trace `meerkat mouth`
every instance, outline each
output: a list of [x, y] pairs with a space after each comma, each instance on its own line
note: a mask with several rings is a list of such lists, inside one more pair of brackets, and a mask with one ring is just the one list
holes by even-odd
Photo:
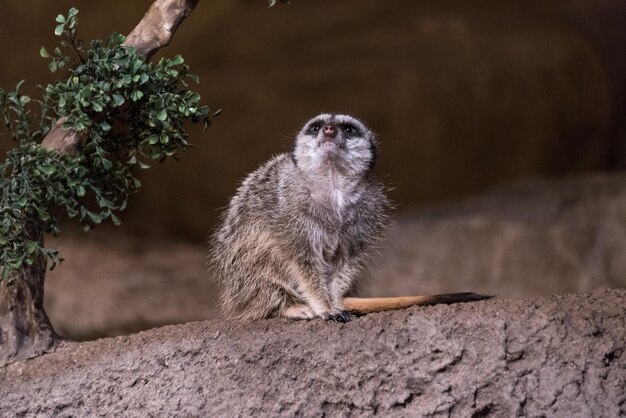
[[322, 146], [327, 147], [339, 147], [339, 143], [336, 138], [331, 137], [327, 136], [323, 136], [319, 141], [319, 146], [322, 147]]

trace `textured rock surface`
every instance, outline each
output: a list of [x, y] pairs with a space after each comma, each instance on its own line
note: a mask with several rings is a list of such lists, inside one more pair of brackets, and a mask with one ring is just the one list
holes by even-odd
[[455, 417], [516, 416], [617, 416], [626, 413], [626, 290], [609, 290], [581, 296], [571, 295], [431, 307], [369, 315], [344, 325], [319, 321], [301, 322], [270, 320], [247, 323], [212, 321], [165, 327], [130, 336], [83, 343], [69, 343], [52, 354], [0, 369], [0, 416], [193, 416], [451, 416]]
[[626, 287], [626, 174], [609, 175], [597, 173], [558, 181], [536, 180], [500, 188], [484, 195], [442, 206], [404, 213], [391, 233], [382, 259], [373, 272], [370, 293], [381, 296], [392, 295], [454, 292], [467, 290], [510, 297], [548, 295], [558, 293], [582, 293], [604, 288]]
[[67, 338], [83, 340], [106, 336], [122, 335], [158, 326], [205, 319], [215, 317], [216, 291], [211, 282], [205, 264], [207, 253], [206, 245], [194, 245], [176, 240], [129, 237], [119, 232], [117, 234], [96, 230], [89, 234], [71, 235], [56, 241], [49, 240], [48, 244], [59, 248], [67, 261], [47, 275], [45, 306], [56, 331]]

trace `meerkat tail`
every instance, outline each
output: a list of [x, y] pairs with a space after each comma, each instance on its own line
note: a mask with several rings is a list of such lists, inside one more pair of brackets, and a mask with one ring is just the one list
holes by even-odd
[[345, 309], [351, 313], [358, 314], [363, 314], [408, 308], [412, 306], [426, 306], [440, 304], [447, 304], [485, 300], [494, 297], [473, 293], [454, 293], [448, 294], [421, 296], [392, 297], [380, 298], [357, 298], [349, 297], [344, 299], [344, 303]]

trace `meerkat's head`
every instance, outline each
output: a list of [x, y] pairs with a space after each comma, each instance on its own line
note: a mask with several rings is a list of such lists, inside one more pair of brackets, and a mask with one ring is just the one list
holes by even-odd
[[320, 114], [307, 122], [297, 136], [293, 153], [294, 161], [299, 168], [306, 171], [317, 171], [332, 168], [352, 174], [364, 174], [372, 169], [376, 161], [377, 147], [375, 135], [361, 122], [354, 117], [348, 115], [334, 114]]

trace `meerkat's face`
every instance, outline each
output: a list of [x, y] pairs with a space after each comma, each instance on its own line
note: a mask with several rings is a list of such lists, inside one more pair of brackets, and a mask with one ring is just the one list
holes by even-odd
[[376, 158], [376, 140], [374, 134], [362, 123], [357, 119], [348, 115], [326, 114], [320, 114], [306, 123], [296, 138], [295, 148], [293, 152], [295, 162], [302, 170], [317, 170], [332, 167], [355, 174], [368, 172], [374, 165]]

